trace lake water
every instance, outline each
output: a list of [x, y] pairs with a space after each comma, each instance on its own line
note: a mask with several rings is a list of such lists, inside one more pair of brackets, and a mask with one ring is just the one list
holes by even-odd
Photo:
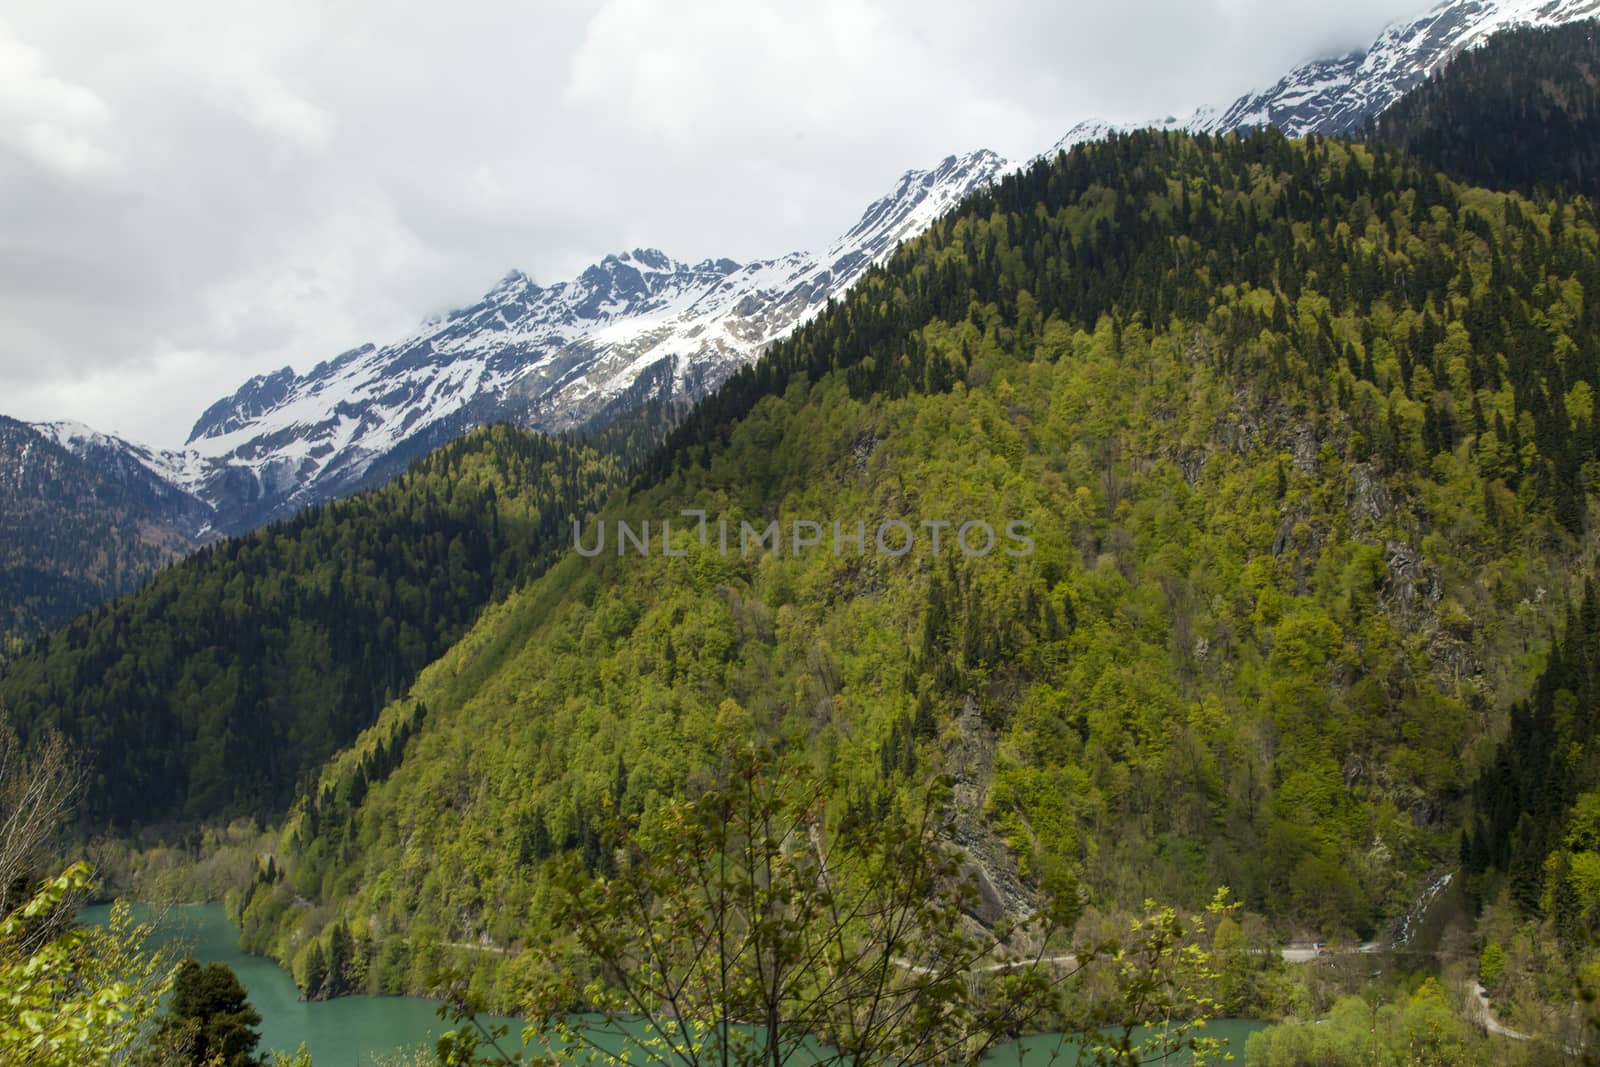
[[[255, 1010], [262, 1016], [260, 1050], [293, 1050], [304, 1042], [317, 1067], [366, 1067], [379, 1057], [433, 1042], [439, 1033], [453, 1026], [436, 1015], [437, 1002], [417, 998], [353, 996], [322, 1002], [302, 1002], [290, 976], [270, 959], [248, 955], [239, 948], [237, 930], [227, 920], [222, 905], [190, 905], [167, 908], [158, 940], [182, 944], [201, 962], [226, 962], [237, 974]], [[1071, 1055], [1051, 1056], [1060, 1046], [1060, 1037], [1036, 1037], [996, 1053], [990, 1060], [997, 1067], [1071, 1067]], [[1208, 1035], [1228, 1039], [1235, 1064], [1242, 1064], [1245, 1038], [1265, 1024], [1249, 1020], [1218, 1020], [1207, 1026]], [[81, 917], [87, 922], [104, 923], [110, 906], [86, 908]]]

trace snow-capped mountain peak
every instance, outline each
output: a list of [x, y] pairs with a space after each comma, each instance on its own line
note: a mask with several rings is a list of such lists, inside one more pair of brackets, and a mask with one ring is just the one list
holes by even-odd
[[845, 233], [819, 254], [799, 252], [746, 264], [725, 258], [686, 263], [656, 248], [636, 248], [607, 255], [571, 279], [542, 286], [520, 270], [508, 271], [477, 303], [429, 319], [394, 344], [356, 347], [299, 375], [289, 368], [254, 377], [201, 414], [182, 453], [152, 453], [139, 459], [218, 509], [226, 529], [240, 529], [346, 492], [474, 424], [503, 419], [547, 430], [562, 430], [613, 414], [645, 376], [675, 396], [694, 399], [807, 320], [904, 241], [1010, 168], [991, 151], [948, 157], [931, 169], [909, 171]]
[[1243, 95], [1226, 108], [1202, 107], [1184, 118], [1172, 117], [1136, 124], [1114, 124], [1095, 119], [1078, 123], [1052, 148], [1052, 153], [1124, 130], [1150, 128], [1216, 133], [1272, 125], [1291, 137], [1356, 133], [1461, 51], [1480, 45], [1498, 31], [1522, 25], [1553, 26], [1600, 15], [1600, 0], [1444, 0], [1418, 17], [1400, 19], [1387, 26], [1369, 48], [1301, 64], [1268, 89]]
[[215, 437], [235, 430], [270, 411], [285, 398], [296, 377], [291, 367], [285, 367], [275, 373], [252, 377], [232, 395], [215, 403], [202, 414], [191, 431], [187, 443], [192, 444], [199, 439]]
[[198, 480], [192, 454], [148, 447], [113, 434], [108, 434], [71, 420], [30, 423], [32, 429], [57, 445], [88, 463], [106, 478], [140, 494], [152, 514], [159, 516], [187, 538], [202, 541], [210, 536], [216, 519], [213, 509], [195, 497], [191, 490]]
[[[345, 492], [398, 469], [407, 459], [483, 421], [504, 420], [556, 431], [614, 416], [643, 394], [696, 398], [817, 313], [907, 239], [1011, 168], [992, 151], [947, 157], [931, 169], [908, 171], [845, 232], [820, 253], [798, 252], [745, 264], [722, 258], [684, 263], [655, 248], [635, 248], [606, 256], [571, 279], [542, 285], [518, 269], [508, 272], [474, 304], [426, 319], [410, 335], [386, 345], [363, 345], [298, 374], [288, 368], [253, 378], [200, 416], [183, 452], [161, 452], [59, 423], [45, 432], [80, 452], [114, 450], [216, 510], [218, 529], [239, 530]], [[1215, 133], [1270, 123], [1295, 136], [1356, 130], [1455, 55], [1502, 29], [1521, 24], [1552, 25], [1600, 14], [1600, 0], [1446, 0], [1425, 14], [1393, 23], [1365, 50], [1301, 65], [1264, 92], [1144, 125]], [[1126, 128], [1091, 119], [1072, 128], [1050, 153]]]
[[1315, 133], [1331, 135], [1357, 131], [1461, 51], [1479, 45], [1496, 32], [1518, 25], [1553, 26], [1600, 14], [1600, 0], [1446, 0], [1419, 17], [1399, 20], [1385, 28], [1370, 48], [1340, 57], [1302, 64], [1265, 92], [1243, 96], [1223, 112], [1205, 118], [1193, 117], [1184, 125], [1213, 132], [1270, 124], [1295, 137]]

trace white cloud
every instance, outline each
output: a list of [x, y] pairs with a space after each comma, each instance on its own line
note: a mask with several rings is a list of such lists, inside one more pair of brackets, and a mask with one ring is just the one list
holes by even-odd
[[66, 177], [79, 177], [110, 167], [114, 155], [99, 141], [111, 121], [111, 112], [105, 101], [88, 88], [65, 80], [52, 73], [44, 55], [13, 35], [4, 22], [0, 22], [0, 141], [37, 164]]
[[208, 50], [201, 58], [219, 101], [258, 129], [309, 150], [327, 148], [334, 134], [334, 120], [324, 109], [293, 88], [273, 70], [275, 64], [292, 65], [293, 41], [275, 41], [258, 26], [247, 23], [227, 27], [217, 50]]
[[270, 77], [258, 77], [240, 81], [237, 87], [240, 94], [240, 106], [244, 115], [261, 129], [278, 134], [308, 149], [319, 149], [327, 146], [333, 134], [333, 122], [324, 111]]

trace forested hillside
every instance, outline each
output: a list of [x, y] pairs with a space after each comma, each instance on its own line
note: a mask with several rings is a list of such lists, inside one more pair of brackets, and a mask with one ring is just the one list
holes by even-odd
[[572, 519], [586, 515], [621, 479], [621, 460], [586, 443], [498, 426], [478, 430], [418, 461], [398, 480], [352, 499], [310, 509], [293, 519], [204, 549], [135, 594], [80, 617], [12, 662], [0, 677], [0, 707], [8, 707], [26, 735], [56, 726], [85, 753], [92, 771], [83, 809], [90, 824], [122, 827], [172, 818], [220, 820], [242, 812], [277, 819], [300, 779], [372, 722], [385, 703], [406, 690], [420, 669], [457, 641], [486, 604], [510, 591], [570, 540]]
[[1375, 135], [1464, 180], [1496, 188], [1517, 189], [1530, 193], [1539, 188], [1560, 188], [1594, 198], [1600, 191], [1600, 40], [1595, 33], [1600, 23], [1588, 20], [1552, 28], [1519, 28], [1497, 34], [1481, 47], [1464, 52], [1427, 82], [1403, 98], [1380, 117]]
[[195, 549], [196, 542], [169, 522], [161, 501], [105, 474], [24, 424], [0, 415], [0, 662], [31, 640], [97, 604], [138, 587], [163, 565]]
[[1579, 1021], [1568, 1008], [1575, 993], [1600, 994], [1600, 750], [1600, 600], [1591, 577], [1565, 614], [1565, 624], [1531, 696], [1512, 708], [1508, 732], [1493, 762], [1480, 775], [1473, 792], [1473, 814], [1461, 836], [1460, 860], [1473, 895], [1483, 908], [1480, 978], [1500, 1003], [1517, 1012], [1519, 1024], [1538, 1031], [1559, 1033]]
[[1574, 861], [1587, 879], [1589, 869], [1600, 870], [1600, 795], [1590, 792], [1600, 785], [1600, 762], [1592, 744], [1600, 729], [1600, 605], [1591, 581], [1577, 605], [1567, 612], [1565, 626], [1530, 699], [1513, 707], [1507, 740], [1476, 785], [1476, 816], [1462, 835], [1462, 861], [1469, 874], [1499, 873], [1504, 879], [1510, 898], [1525, 914], [1536, 915], [1548, 907], [1558, 913], [1558, 933], [1574, 947], [1600, 933], [1599, 897], [1586, 881], [1581, 902], [1563, 902]]
[[[1221, 883], [1285, 930], [1369, 936], [1406, 907], [1422, 879], [1457, 862], [1459, 817], [1510, 703], [1528, 693], [1585, 547], [1597, 459], [1593, 401], [1600, 369], [1600, 234], [1587, 200], [1537, 200], [1461, 186], [1394, 150], [1264, 133], [1241, 139], [1141, 133], [1078, 148], [970, 199], [819, 319], [700, 406], [609, 518], [672, 525], [674, 556], [611, 543], [593, 559], [575, 554], [489, 612], [301, 796], [275, 858], [236, 900], [248, 943], [281, 957], [319, 989], [424, 989], [443, 953], [456, 954], [504, 997], [514, 946], [538, 934], [542, 861], [569, 849], [603, 865], [596, 822], [608, 804], [634, 810], [683, 790], [740, 731], [784, 739], [829, 778], [840, 815], [878, 811], [935, 768], [955, 773], [962, 813], [952, 832], [1002, 911], [1024, 907], [1033, 881], [1054, 867], [1076, 872], [1096, 903], [1204, 899]], [[1030, 522], [1033, 552], [972, 557], [929, 542], [923, 522]], [[865, 524], [867, 547], [795, 549], [793, 522]], [[904, 520], [919, 539], [903, 556], [874, 547], [871, 530]], [[779, 523], [780, 544], [738, 551], [740, 522]], [[698, 537], [685, 508], [728, 519], [735, 545]]]

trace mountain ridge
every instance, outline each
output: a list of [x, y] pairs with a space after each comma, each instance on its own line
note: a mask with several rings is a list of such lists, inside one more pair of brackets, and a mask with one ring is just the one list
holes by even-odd
[[1385, 27], [1369, 47], [1301, 63], [1268, 89], [1243, 94], [1225, 107], [1202, 106], [1183, 119], [1173, 116], [1131, 126], [1092, 118], [1076, 124], [1052, 149], [1065, 150], [1078, 143], [1137, 128], [1179, 129], [1197, 133], [1219, 133], [1270, 125], [1290, 136], [1354, 134], [1462, 51], [1482, 44], [1494, 33], [1517, 26], [1554, 26], [1600, 15], [1600, 0], [1444, 0], [1419, 16], [1398, 18]]
[[[479, 425], [500, 420], [550, 432], [605, 424], [645, 397], [683, 406], [707, 394], [856, 283], [863, 272], [972, 192], [1011, 170], [1010, 163], [980, 149], [904, 175], [821, 254], [797, 252], [744, 264], [726, 258], [683, 263], [656, 249], [640, 248], [609, 254], [571, 279], [541, 286], [521, 270], [510, 270], [474, 304], [429, 318], [394, 343], [353, 347], [299, 374], [289, 367], [252, 377], [199, 415], [182, 450], [155, 449], [67, 422], [36, 426], [83, 459], [127, 470], [140, 466], [187, 498], [180, 511], [202, 520], [183, 528], [194, 537], [239, 533], [392, 476], [418, 455]], [[1265, 120], [1291, 134], [1348, 132], [1462, 50], [1511, 25], [1555, 25], [1600, 12], [1600, 0], [1448, 0], [1419, 16], [1392, 22], [1367, 49], [1300, 65], [1269, 89], [1244, 95], [1225, 108], [1202, 107], [1183, 120], [1169, 117], [1150, 126], [1212, 133]], [[1059, 150], [1124, 128], [1092, 119], [1078, 124], [1054, 146]]]
[[396, 343], [355, 347], [299, 375], [289, 368], [253, 377], [199, 416], [182, 451], [163, 455], [164, 468], [185, 491], [218, 511], [220, 525], [231, 533], [364, 486], [366, 474], [383, 456], [430, 430], [455, 433], [499, 420], [556, 433], [596, 421], [651, 368], [671, 369], [670, 394], [692, 401], [767, 346], [807, 320], [907, 237], [924, 230], [937, 216], [1009, 168], [1005, 160], [986, 149], [948, 157], [931, 169], [908, 171], [843, 234], [820, 253], [797, 252], [743, 264], [725, 258], [686, 263], [650, 247], [609, 254], [569, 280], [542, 286], [520, 270], [509, 271], [476, 303], [429, 319]]
[[87, 428], [56, 424], [52, 434], [0, 415], [0, 658], [103, 601], [136, 589], [163, 566], [190, 553], [208, 540], [208, 511], [137, 462], [116, 444], [79, 433]]
[[[544, 862], [565, 853], [603, 862], [597, 811], [635, 812], [715, 774], [718, 744], [743, 723], [814, 760], [839, 818], [887, 810], [930, 773], [959, 773], [974, 854], [1011, 856], [1022, 885], [1065, 866], [1104, 908], [1158, 896], [1196, 904], [1223, 883], [1261, 917], [1333, 936], [1374, 937], [1456, 853], [1454, 820], [1507, 702], [1524, 693], [1547, 626], [1534, 601], [1569, 594], [1575, 560], [1592, 547], [1593, 385], [1564, 400], [1567, 373], [1594, 380], [1594, 302], [1564, 310], [1549, 271], [1595, 277], [1593, 208], [1504, 211], [1516, 196], [1463, 186], [1381, 145], [1142, 133], [1039, 163], [975, 198], [697, 408], [640, 482], [601, 513], [631, 524], [698, 511], [790, 529], [821, 520], [922, 527], [959, 517], [1030, 520], [1038, 551], [1021, 558], [878, 550], [720, 549], [675, 525], [673, 551], [573, 553], [495, 606], [299, 796], [274, 851], [274, 871], [238, 896], [245, 941], [306, 977], [308, 950], [344, 922], [370, 945], [377, 988], [425, 993], [438, 954], [414, 946], [536, 944]], [[486, 990], [516, 965], [510, 948], [463, 961]], [[1541, 334], [1536, 321], [1558, 322], [1581, 359]], [[1373, 249], [1352, 247], [1347, 232], [1373, 233]]]

